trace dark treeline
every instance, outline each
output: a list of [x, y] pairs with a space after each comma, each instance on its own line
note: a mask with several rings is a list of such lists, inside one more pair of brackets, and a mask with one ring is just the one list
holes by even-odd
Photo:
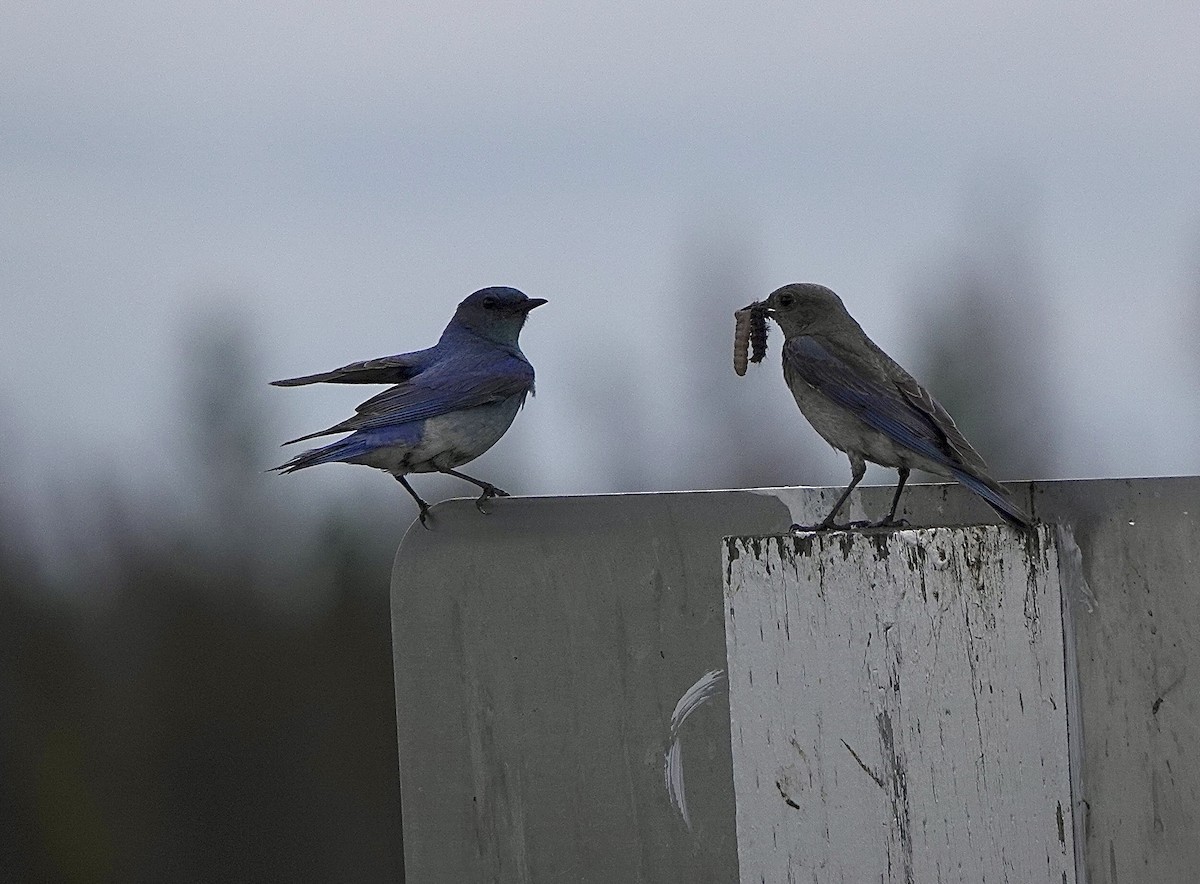
[[276, 452], [252, 404], [262, 388], [243, 329], [206, 321], [187, 340], [188, 364], [200, 366], [185, 379], [182, 398], [192, 448], [183, 453], [196, 489], [170, 508], [87, 487], [55, 509], [78, 514], [53, 569], [33, 559], [17, 502], [0, 497], [0, 881], [342, 881], [395, 881], [403, 878], [388, 596], [391, 557], [409, 518], [398, 503], [393, 512], [308, 510], [297, 505], [261, 467]]

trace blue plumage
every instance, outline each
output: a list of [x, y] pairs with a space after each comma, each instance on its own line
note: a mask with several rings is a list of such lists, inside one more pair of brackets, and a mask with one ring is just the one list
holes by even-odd
[[418, 504], [423, 525], [430, 509], [404, 477], [410, 473], [438, 471], [470, 481], [483, 489], [478, 503], [507, 492], [454, 470], [485, 452], [503, 435], [534, 386], [534, 370], [518, 346], [518, 338], [529, 312], [546, 300], [530, 298], [514, 288], [494, 287], [477, 291], [462, 302], [436, 345], [424, 350], [355, 363], [327, 372], [273, 382], [278, 386], [295, 386], [316, 383], [389, 383], [395, 385], [359, 405], [354, 416], [328, 428], [291, 440], [287, 444], [332, 434], [352, 433], [337, 442], [304, 452], [275, 469], [287, 473], [320, 464], [336, 462], [363, 464], [391, 472]]

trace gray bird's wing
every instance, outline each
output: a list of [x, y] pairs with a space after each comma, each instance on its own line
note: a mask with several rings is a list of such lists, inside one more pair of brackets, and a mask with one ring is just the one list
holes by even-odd
[[931, 394], [906, 372], [900, 369], [902, 376], [892, 378], [900, 391], [910, 403], [930, 417], [944, 437], [944, 441], [957, 455], [960, 462], [966, 469], [981, 476], [986, 476], [988, 468], [983, 459], [958, 429], [952, 417]]
[[786, 341], [783, 348], [784, 375], [798, 377], [875, 430], [934, 462], [986, 474], [986, 465], [958, 430], [948, 414], [933, 397], [899, 366], [889, 359], [886, 371], [871, 364], [855, 353], [814, 336], [795, 336]]
[[534, 372], [528, 362], [516, 356], [506, 353], [502, 355], [491, 354], [470, 360], [457, 359], [439, 361], [408, 381], [381, 392], [357, 407], [355, 416], [327, 429], [291, 440], [287, 444], [331, 434], [390, 426], [426, 419], [477, 406], [503, 401], [515, 395], [523, 396], [533, 390]]
[[433, 362], [436, 347], [424, 350], [373, 359], [349, 364], [333, 370], [311, 375], [273, 381], [271, 385], [287, 387], [321, 383], [362, 384], [397, 384], [408, 380], [425, 370]]

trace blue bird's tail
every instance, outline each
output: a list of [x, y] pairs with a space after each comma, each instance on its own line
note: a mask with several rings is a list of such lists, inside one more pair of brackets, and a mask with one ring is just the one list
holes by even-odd
[[1011, 498], [1007, 491], [991, 479], [972, 474], [958, 469], [951, 470], [955, 479], [986, 502], [1009, 524], [1021, 529], [1031, 529], [1033, 524], [1031, 519]]
[[322, 447], [307, 450], [281, 465], [271, 469], [285, 474], [316, 465], [337, 462], [344, 462], [363, 454], [375, 447], [373, 441], [358, 434], [346, 438]]

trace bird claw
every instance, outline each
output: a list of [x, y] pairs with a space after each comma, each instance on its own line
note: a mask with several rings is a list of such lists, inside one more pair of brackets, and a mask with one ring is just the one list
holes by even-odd
[[509, 493], [493, 485], [485, 485], [481, 494], [476, 501], [476, 507], [483, 515], [489, 515], [488, 511], [484, 509], [483, 504], [489, 499], [493, 497], [509, 497]]
[[827, 520], [812, 526], [807, 525], [793, 524], [789, 527], [788, 532], [793, 535], [808, 533], [834, 531], [847, 531], [870, 527], [874, 527], [875, 523], [865, 520], [856, 521], [845, 523], [838, 523]]
[[789, 528], [787, 532], [795, 536], [806, 533], [820, 532], [839, 529], [844, 526], [821, 523], [813, 525], [802, 525], [794, 522]]
[[421, 506], [419, 514], [419, 520], [422, 526], [427, 530], [432, 530], [427, 522], [430, 512], [430, 508], [427, 506]]

